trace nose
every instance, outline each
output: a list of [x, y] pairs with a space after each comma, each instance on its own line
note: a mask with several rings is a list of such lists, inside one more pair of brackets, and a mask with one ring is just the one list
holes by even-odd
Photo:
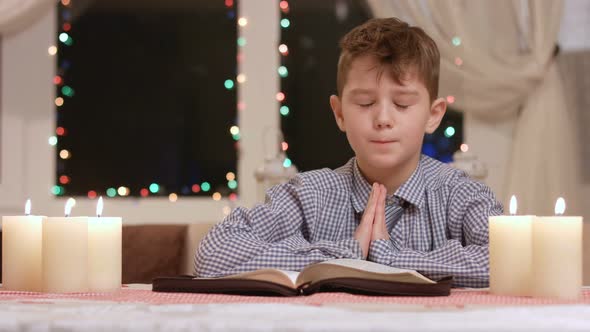
[[376, 109], [375, 120], [374, 118], [375, 127], [378, 129], [388, 129], [392, 128], [394, 124], [393, 113], [387, 106], [388, 105], [381, 105], [380, 107]]

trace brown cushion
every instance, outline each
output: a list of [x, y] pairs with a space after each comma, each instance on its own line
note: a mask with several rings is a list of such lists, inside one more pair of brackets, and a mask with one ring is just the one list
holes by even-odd
[[187, 226], [185, 225], [138, 225], [134, 226], [125, 226], [122, 230], [122, 268], [123, 272], [122, 283], [151, 283], [152, 279], [159, 276], [173, 276], [181, 273]]

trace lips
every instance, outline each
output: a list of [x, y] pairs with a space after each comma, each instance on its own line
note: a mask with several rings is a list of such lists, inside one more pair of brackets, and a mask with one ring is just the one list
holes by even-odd
[[378, 144], [387, 144], [396, 142], [396, 140], [372, 140], [369, 142], [373, 143]]

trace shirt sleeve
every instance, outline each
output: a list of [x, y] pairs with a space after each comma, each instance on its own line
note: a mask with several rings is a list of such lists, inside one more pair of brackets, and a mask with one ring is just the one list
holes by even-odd
[[402, 247], [393, 239], [371, 241], [368, 259], [378, 263], [408, 269], [416, 270], [433, 279], [438, 279], [451, 274], [454, 278], [454, 287], [487, 287], [489, 283], [488, 219], [489, 216], [502, 214], [503, 209], [501, 204], [496, 199], [492, 191], [486, 185], [476, 182], [469, 182], [454, 189], [449, 202], [448, 223], [450, 238], [443, 244], [431, 251], [424, 252]]
[[305, 189], [300, 178], [297, 177], [288, 183], [275, 186], [268, 191], [265, 203], [257, 205], [251, 209], [238, 208], [210, 231], [201, 242], [195, 256], [195, 274], [199, 277], [216, 277], [244, 272], [264, 268], [273, 268], [298, 271], [310, 264], [330, 259], [341, 258], [351, 258], [358, 259], [362, 257], [359, 243], [352, 237], [338, 241], [326, 241], [308, 242], [310, 223], [317, 222], [336, 222], [327, 220], [313, 220], [317, 210], [322, 207], [316, 205], [313, 192]]

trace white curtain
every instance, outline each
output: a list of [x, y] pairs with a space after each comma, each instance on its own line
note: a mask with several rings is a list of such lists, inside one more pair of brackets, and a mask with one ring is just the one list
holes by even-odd
[[563, 4], [561, 0], [467, 0], [367, 0], [375, 17], [398, 17], [421, 27], [436, 41], [441, 53], [441, 96], [452, 95], [456, 97], [453, 107], [490, 121], [518, 114], [504, 189], [499, 193], [503, 202], [507, 202], [510, 195], [515, 194], [518, 198], [518, 214], [551, 215], [557, 196], [564, 196], [568, 205], [567, 214], [578, 212], [580, 165], [571, 112], [566, 106], [561, 78], [553, 55], [557, 41]]
[[48, 12], [49, 9], [58, 2], [55, 0], [0, 0], [0, 35], [5, 35], [19, 32], [35, 22]]
[[[590, 125], [590, 86], [590, 78], [588, 74], [590, 71], [590, 48], [560, 53], [557, 60], [564, 84], [566, 97], [568, 108], [578, 111], [575, 119], [577, 123], [577, 133], [579, 142], [590, 142], [590, 131], [584, 129]], [[582, 184], [590, 190], [590, 143], [579, 146], [582, 159], [581, 163], [582, 173]], [[586, 194], [583, 198], [582, 205], [586, 205], [586, 211], [590, 211], [587, 205], [590, 204], [590, 195]]]

